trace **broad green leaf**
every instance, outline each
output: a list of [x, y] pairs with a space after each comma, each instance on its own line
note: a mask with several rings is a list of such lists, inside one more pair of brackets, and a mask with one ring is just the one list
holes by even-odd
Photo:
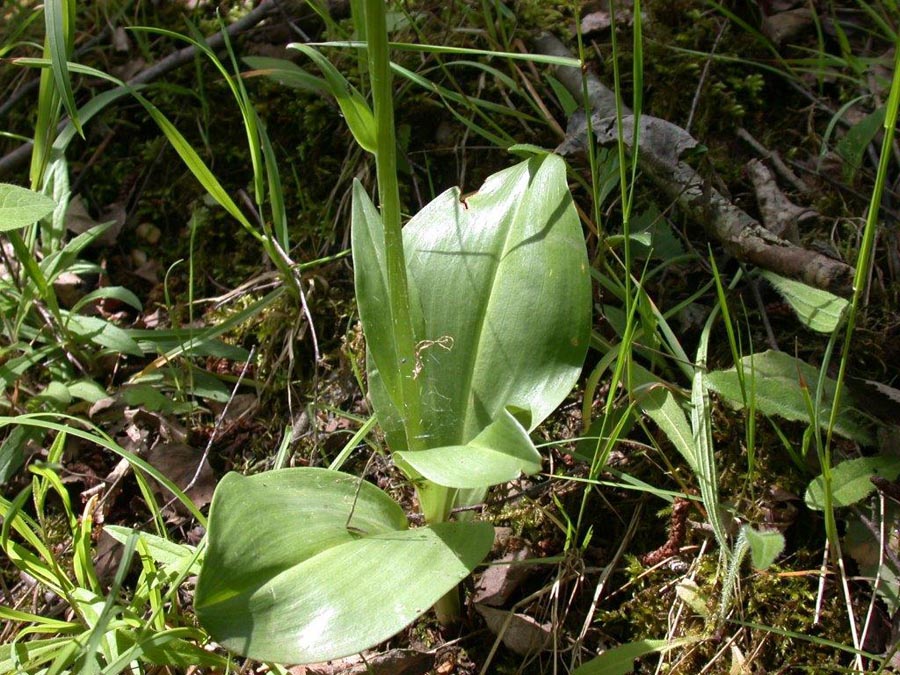
[[14, 230], [32, 225], [52, 212], [56, 206], [55, 201], [46, 196], [19, 186], [4, 183], [0, 183], [0, 232]]
[[754, 568], [760, 570], [768, 568], [784, 550], [785, 544], [784, 536], [779, 531], [760, 531], [745, 525], [741, 530], [749, 545], [751, 554], [751, 561]]
[[[819, 374], [817, 369], [785, 353], [772, 350], [744, 357], [742, 361], [745, 378], [755, 378], [756, 409], [766, 415], [776, 415], [792, 421], [810, 422], [803, 386], [812, 394], [816, 391]], [[845, 390], [841, 397], [843, 405], [837, 419], [834, 430], [839, 434], [863, 444], [869, 444], [873, 441], [869, 431], [852, 409], [853, 405], [852, 396]], [[712, 372], [707, 375], [708, 387], [737, 407], [743, 406], [740, 386], [736, 371], [732, 369]], [[822, 410], [828, 410], [833, 400], [836, 386], [834, 380], [826, 379], [823, 390]], [[821, 426], [827, 426], [828, 415], [821, 416]]]
[[[367, 342], [367, 369], [369, 377], [370, 395], [375, 402], [376, 415], [391, 448], [395, 450], [406, 450], [406, 436], [400, 411], [399, 399], [401, 390], [399, 357], [393, 337], [387, 274], [387, 260], [384, 248], [384, 229], [381, 217], [359, 182], [355, 180], [353, 189], [352, 210], [352, 242], [356, 296]], [[414, 303], [410, 310], [415, 310], [418, 303]], [[415, 288], [410, 288], [411, 296]]]
[[[233, 387], [225, 384], [222, 380], [207, 371], [195, 367], [192, 372], [192, 393], [194, 397], [226, 403], [231, 397]], [[177, 383], [173, 382], [173, 386]]]
[[121, 397], [122, 402], [127, 406], [132, 407], [139, 407], [152, 412], [171, 412], [173, 407], [173, 401], [162, 393], [157, 386], [145, 383], [137, 383], [124, 386], [118, 392]]
[[249, 477], [229, 473], [220, 483], [211, 506], [208, 531], [209, 543], [196, 588], [195, 608], [201, 622], [215, 640], [228, 649], [255, 659], [287, 663], [311, 663], [350, 655], [385, 640], [414, 620], [470, 573], [491, 549], [494, 531], [488, 523], [445, 523], [409, 530], [402, 510], [387, 494], [359, 478], [326, 469], [304, 468], [273, 471]]
[[293, 43], [287, 46], [298, 50], [313, 60], [322, 72], [330, 94], [335, 97], [347, 124], [357, 143], [366, 151], [374, 153], [376, 148], [376, 133], [374, 116], [365, 99], [359, 91], [315, 48], [299, 43]]
[[649, 654], [658, 653], [664, 653], [674, 648], [680, 647], [695, 641], [689, 638], [675, 639], [644, 640], [623, 644], [605, 651], [599, 656], [576, 669], [572, 675], [627, 675], [634, 671], [634, 661]]
[[[443, 193], [413, 218], [403, 232], [410, 286], [411, 310], [417, 343], [417, 378], [422, 388], [425, 429], [430, 447], [466, 445], [509, 407], [524, 411], [523, 426], [531, 431], [561, 403], [579, 376], [589, 340], [591, 303], [587, 256], [581, 227], [566, 184], [565, 164], [558, 156], [547, 155], [522, 162], [489, 178], [479, 192], [463, 200], [457, 188]], [[354, 191], [353, 244], [358, 303], [368, 345], [371, 394], [377, 415], [390, 443], [402, 438], [402, 421], [390, 394], [397, 389], [397, 357], [393, 347], [380, 218], [361, 188]]]
[[35, 400], [45, 401], [53, 405], [59, 409], [63, 409], [72, 402], [72, 396], [68, 389], [63, 383], [56, 381], [52, 381], [47, 384], [45, 388], [35, 396]]
[[[893, 482], [900, 474], [900, 458], [875, 456], [846, 460], [831, 469], [832, 501], [834, 507], [845, 507], [859, 502], [876, 489], [870, 478], [877, 475]], [[809, 484], [805, 496], [806, 505], [811, 509], [820, 510], [825, 508], [824, 487], [825, 481], [821, 474]]]
[[801, 322], [810, 329], [818, 332], [829, 333], [833, 332], [841, 322], [845, 310], [849, 303], [844, 299], [822, 290], [817, 289], [797, 281], [783, 277], [768, 271], [762, 271], [760, 275], [771, 284], [793, 308]]
[[496, 421], [489, 425], [466, 445], [447, 446], [412, 452], [397, 452], [398, 456], [426, 478], [440, 485], [455, 488], [483, 488], [513, 480], [524, 474], [537, 473], [541, 467], [541, 457], [525, 430], [509, 412], [504, 410]]
[[67, 384], [68, 391], [71, 397], [92, 403], [95, 403], [108, 395], [105, 389], [93, 380], [87, 379], [83, 379]]

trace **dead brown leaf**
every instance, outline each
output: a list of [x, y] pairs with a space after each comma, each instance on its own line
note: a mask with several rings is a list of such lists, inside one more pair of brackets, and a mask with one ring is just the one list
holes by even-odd
[[510, 550], [490, 565], [482, 575], [475, 590], [473, 601], [477, 603], [497, 607], [503, 606], [515, 591], [532, 571], [532, 567], [521, 562], [535, 557], [530, 548], [523, 540], [518, 540], [518, 548]]
[[114, 202], [108, 205], [102, 212], [99, 219], [95, 220], [90, 214], [84, 204], [80, 195], [76, 195], [70, 200], [65, 217], [66, 227], [69, 231], [79, 234], [86, 232], [92, 228], [104, 223], [114, 223], [95, 241], [96, 245], [109, 247], [116, 243], [126, 219], [126, 212], [125, 205], [119, 202]]
[[[181, 443], [159, 443], [146, 453], [145, 459], [180, 488], [185, 489], [188, 496], [197, 508], [203, 508], [211, 502], [215, 486], [215, 477], [212, 468], [204, 457], [202, 451]], [[154, 480], [154, 491], [163, 504], [168, 504], [173, 496]], [[184, 516], [190, 515], [188, 509], [176, 500], [170, 505], [178, 514]]]
[[513, 613], [484, 605], [476, 604], [475, 608], [484, 619], [491, 632], [499, 636], [504, 645], [516, 654], [523, 656], [542, 650], [550, 639], [552, 626], [548, 623], [538, 623], [534, 618], [522, 613]]
[[763, 33], [777, 45], [781, 45], [798, 37], [805, 31], [813, 27], [813, 12], [809, 8], [801, 7], [768, 16], [763, 19], [761, 27]]

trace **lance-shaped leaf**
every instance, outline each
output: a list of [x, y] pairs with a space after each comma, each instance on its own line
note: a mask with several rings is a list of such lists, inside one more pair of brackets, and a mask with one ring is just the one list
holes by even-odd
[[409, 530], [402, 510], [385, 492], [355, 477], [326, 469], [302, 468], [273, 471], [246, 478], [232, 472], [223, 479], [215, 494], [209, 517], [209, 544], [196, 588], [195, 607], [200, 621], [218, 643], [233, 651], [253, 658], [284, 663], [309, 663], [347, 656], [385, 640], [406, 626], [470, 573], [490, 550], [494, 531], [488, 523], [449, 523]]
[[424, 477], [440, 485], [453, 488], [484, 488], [516, 479], [522, 474], [532, 474], [538, 472], [541, 466], [541, 457], [524, 428], [508, 411], [504, 410], [495, 422], [489, 425], [471, 441], [464, 445], [446, 446], [411, 452], [397, 452], [398, 456]]
[[650, 372], [637, 364], [632, 364], [632, 383], [635, 388], [635, 397], [641, 410], [655, 422], [685, 459], [696, 475], [700, 473], [701, 465], [693, 435], [687, 416], [669, 386]]
[[[430, 447], [466, 445], [510, 407], [528, 431], [534, 428], [561, 403], [578, 378], [588, 344], [591, 306], [587, 256], [580, 224], [567, 187], [564, 161], [548, 154], [523, 162], [490, 177], [479, 192], [463, 199], [457, 188], [444, 192], [414, 217], [404, 228], [404, 247], [410, 284], [411, 310], [416, 338], [416, 377], [422, 389], [423, 425]], [[391, 444], [402, 439], [403, 420], [394, 403], [398, 368], [391, 335], [380, 218], [361, 188], [354, 191], [353, 247], [359, 308], [368, 343], [370, 393], [381, 424]]]
[[347, 124], [356, 141], [364, 150], [374, 153], [376, 148], [375, 129], [375, 120], [372, 112], [361, 93], [349, 82], [333, 64], [314, 48], [301, 43], [292, 43], [287, 47], [299, 50], [315, 62], [324, 75], [323, 83], [327, 85], [328, 92], [335, 97]]

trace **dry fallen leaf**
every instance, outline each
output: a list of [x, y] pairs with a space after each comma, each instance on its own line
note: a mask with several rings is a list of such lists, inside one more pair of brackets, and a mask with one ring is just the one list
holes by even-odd
[[761, 27], [762, 31], [774, 44], [779, 45], [795, 39], [808, 29], [814, 26], [812, 11], [808, 8], [802, 7], [764, 17]]
[[503, 556], [492, 562], [482, 575], [475, 590], [473, 602], [496, 607], [503, 606], [513, 593], [526, 578], [532, 570], [532, 566], [520, 563], [534, 557], [532, 550], [522, 541], [517, 549], [507, 551]]
[[586, 35], [608, 29], [612, 22], [610, 12], [601, 10], [585, 14], [582, 19], [581, 28], [581, 32]]
[[83, 233], [98, 225], [110, 222], [114, 223], [93, 243], [99, 246], [111, 246], [116, 243], [126, 219], [126, 210], [124, 204], [117, 202], [110, 203], [102, 212], [99, 219], [95, 220], [89, 213], [82, 200], [80, 195], [77, 195], [70, 200], [65, 217], [66, 227], [69, 231], [79, 234]]
[[[183, 490], [193, 482], [192, 486], [185, 492], [197, 508], [203, 508], [211, 502], [215, 486], [215, 477], [211, 467], [203, 456], [202, 451], [181, 443], [159, 443], [146, 453], [145, 459], [179, 487]], [[172, 500], [172, 495], [154, 480], [154, 489], [161, 504], [166, 504]], [[170, 506], [181, 515], [189, 515], [187, 508], [176, 500]]]
[[491, 632], [500, 636], [501, 640], [506, 647], [518, 655], [524, 656], [542, 650], [550, 639], [552, 626], [548, 623], [540, 624], [533, 617], [520, 613], [511, 614], [509, 610], [503, 610], [476, 603], [475, 608], [484, 619]]

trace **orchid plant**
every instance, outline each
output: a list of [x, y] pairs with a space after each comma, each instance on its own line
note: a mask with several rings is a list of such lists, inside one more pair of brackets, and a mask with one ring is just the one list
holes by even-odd
[[289, 663], [317, 662], [356, 653], [392, 636], [434, 605], [442, 622], [458, 616], [458, 584], [486, 557], [494, 541], [491, 523], [452, 518], [454, 508], [480, 502], [488, 487], [540, 471], [541, 457], [529, 435], [563, 400], [579, 377], [590, 337], [591, 292], [586, 245], [567, 184], [564, 160], [536, 149], [520, 148], [529, 158], [490, 177], [478, 192], [463, 198], [458, 188], [445, 191], [401, 228], [389, 57], [383, 0], [368, 0], [365, 9], [368, 62], [374, 111], [359, 93], [333, 70], [326, 71], [349, 123], [361, 147], [374, 150], [379, 188], [378, 209], [358, 182], [353, 188], [352, 243], [357, 301], [367, 347], [367, 372], [371, 404], [394, 460], [415, 487], [426, 525], [411, 529], [402, 507], [383, 491], [358, 477], [326, 468], [290, 468], [249, 476], [229, 473], [218, 486], [209, 514], [208, 545], [196, 588], [195, 607], [201, 623], [217, 641], [232, 651], [262, 660]]

